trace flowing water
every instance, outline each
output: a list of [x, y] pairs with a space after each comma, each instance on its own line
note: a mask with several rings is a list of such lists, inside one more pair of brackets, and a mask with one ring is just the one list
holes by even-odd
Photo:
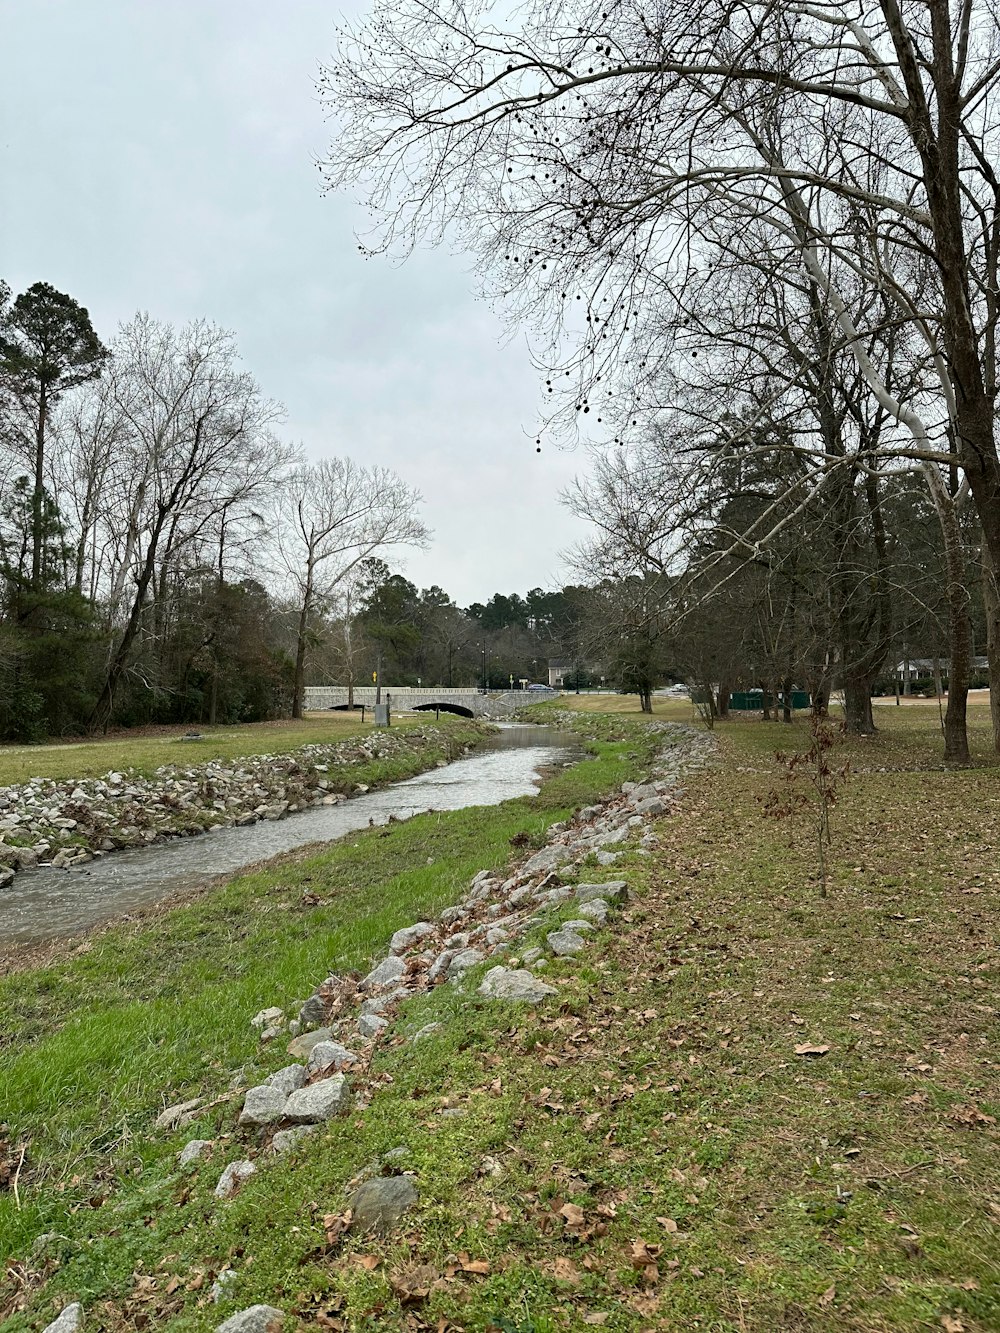
[[385, 824], [391, 815], [401, 820], [429, 810], [450, 810], [492, 804], [537, 792], [540, 767], [577, 760], [581, 750], [572, 734], [536, 725], [507, 725], [478, 753], [335, 806], [318, 806], [279, 821], [212, 830], [200, 836], [177, 839], [145, 848], [111, 853], [75, 870], [43, 868], [18, 874], [11, 888], [0, 892], [0, 943], [26, 944], [68, 936], [200, 884], [215, 876], [237, 872], [248, 866], [309, 844], [331, 841], [372, 824]]

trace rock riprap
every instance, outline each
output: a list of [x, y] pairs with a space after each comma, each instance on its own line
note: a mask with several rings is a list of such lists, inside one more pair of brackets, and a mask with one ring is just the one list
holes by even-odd
[[215, 826], [245, 826], [261, 820], [277, 820], [314, 806], [334, 804], [349, 798], [334, 787], [351, 787], [349, 768], [448, 743], [445, 729], [428, 726], [402, 731], [380, 731], [328, 745], [307, 745], [289, 754], [266, 754], [231, 760], [214, 760], [198, 765], [164, 765], [148, 778], [133, 772], [110, 772], [102, 778], [60, 781], [35, 777], [26, 783], [0, 787], [0, 889], [11, 884], [15, 873], [42, 864], [71, 870], [116, 849], [142, 847], [171, 837], [195, 835]]

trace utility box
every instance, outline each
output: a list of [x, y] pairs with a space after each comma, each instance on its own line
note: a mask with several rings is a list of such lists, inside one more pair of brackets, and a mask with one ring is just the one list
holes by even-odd
[[390, 708], [388, 703], [378, 703], [374, 705], [374, 725], [377, 727], [390, 727]]

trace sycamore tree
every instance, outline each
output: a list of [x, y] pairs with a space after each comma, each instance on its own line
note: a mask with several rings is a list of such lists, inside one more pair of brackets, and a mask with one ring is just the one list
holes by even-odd
[[[342, 32], [339, 57], [324, 73], [320, 89], [342, 126], [325, 166], [331, 186], [361, 185], [377, 224], [368, 249], [396, 249], [447, 238], [475, 253], [484, 285], [539, 332], [553, 422], [627, 440], [687, 391], [676, 367], [716, 358], [718, 287], [750, 268], [821, 303], [832, 352], [847, 355], [881, 419], [877, 447], [863, 451], [863, 469], [891, 486], [909, 486], [908, 470], [919, 468], [935, 503], [945, 543], [954, 549], [957, 511], [967, 496], [981, 526], [987, 579], [1000, 567], [1000, 468], [994, 419], [1000, 190], [994, 105], [1000, 73], [1000, 41], [994, 10], [982, 0], [841, 0], [813, 3], [710, 0], [693, 11], [687, 0], [508, 7], [376, 2], [371, 19]], [[858, 451], [832, 455], [821, 429], [808, 444], [816, 487]], [[758, 305], [748, 301], [731, 332], [764, 361]], [[947, 575], [955, 618], [963, 596], [955, 558]], [[889, 356], [872, 355], [872, 338], [892, 335]], [[1000, 641], [994, 613], [990, 645]]]
[[365, 561], [401, 546], [425, 546], [430, 534], [416, 513], [422, 497], [389, 469], [363, 466], [347, 458], [331, 458], [293, 470], [278, 492], [274, 540], [278, 567], [291, 589], [296, 612], [293, 718], [303, 716], [306, 659], [317, 618], [330, 611], [349, 576]]

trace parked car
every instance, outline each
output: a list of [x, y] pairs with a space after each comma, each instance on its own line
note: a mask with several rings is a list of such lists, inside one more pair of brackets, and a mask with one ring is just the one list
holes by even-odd
[[677, 683], [661, 691], [664, 696], [672, 698], [686, 698], [690, 697], [690, 688], [681, 683]]
[[548, 685], [539, 683], [533, 683], [528, 685], [527, 689], [530, 691], [544, 691], [548, 692], [553, 688]]

